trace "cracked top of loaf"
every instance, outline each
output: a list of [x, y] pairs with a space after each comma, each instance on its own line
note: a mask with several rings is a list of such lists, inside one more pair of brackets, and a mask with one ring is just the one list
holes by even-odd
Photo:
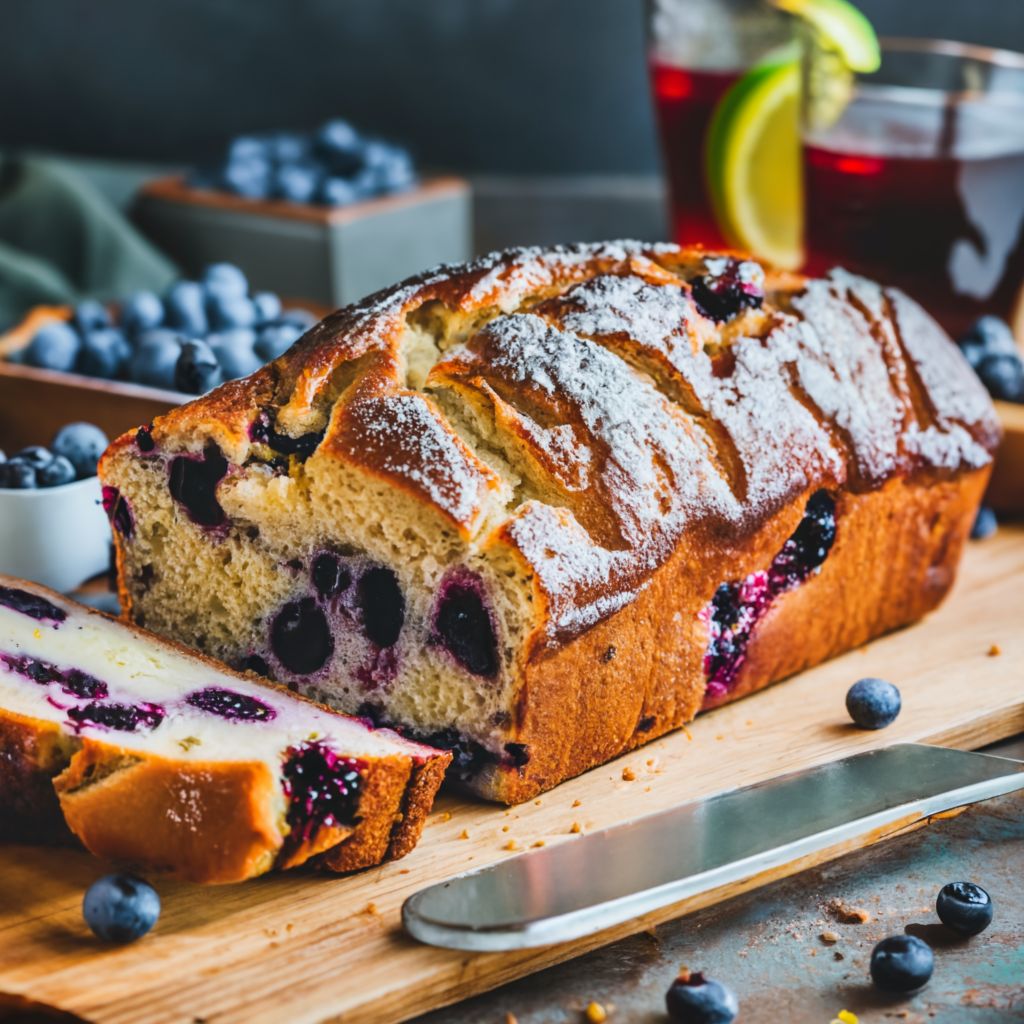
[[[326, 317], [277, 361], [155, 421], [152, 440], [166, 449], [198, 451], [214, 441], [234, 467], [263, 461], [283, 473], [302, 474], [306, 458], [332, 459], [388, 483], [443, 521], [459, 544], [480, 552], [499, 544], [511, 549], [533, 578], [549, 639], [577, 633], [627, 603], [688, 530], [736, 543], [789, 502], [819, 487], [866, 491], [907, 476], [950, 475], [989, 463], [1000, 433], [990, 399], [946, 334], [918, 305], [901, 293], [837, 269], [821, 280], [766, 276], [757, 262], [668, 245], [623, 242], [547, 249], [518, 249], [427, 272]], [[125, 434], [107, 458], [134, 442]]]

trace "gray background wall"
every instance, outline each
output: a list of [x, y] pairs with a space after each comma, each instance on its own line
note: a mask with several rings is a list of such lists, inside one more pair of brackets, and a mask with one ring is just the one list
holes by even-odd
[[[657, 160], [644, 65], [643, 0], [3, 0], [4, 29], [0, 44], [0, 145], [41, 147], [86, 155], [175, 162], [198, 160], [235, 132], [310, 124], [340, 113], [376, 133], [408, 141], [424, 164], [472, 173], [629, 173], [653, 171]], [[860, 0], [882, 33], [940, 35], [1024, 50], [1024, 0]]]

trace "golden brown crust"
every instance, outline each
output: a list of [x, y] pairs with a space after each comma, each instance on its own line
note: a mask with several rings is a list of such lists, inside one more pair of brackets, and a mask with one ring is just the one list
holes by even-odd
[[[472, 551], [516, 566], [529, 582], [530, 621], [518, 664], [514, 713], [504, 740], [525, 748], [526, 765], [488, 767], [470, 785], [485, 795], [516, 802], [688, 720], [706, 703], [703, 658], [709, 636], [700, 619], [720, 584], [766, 568], [800, 521], [809, 496], [823, 489], [839, 504], [839, 540], [820, 573], [783, 598], [759, 627], [729, 700], [920, 616], [945, 594], [1000, 434], [991, 403], [955, 347], [928, 315], [900, 293], [838, 270], [819, 281], [779, 274], [767, 279], [763, 305], [716, 318], [700, 303], [695, 285], [713, 275], [718, 255], [666, 245], [613, 244], [502, 252], [461, 267], [440, 267], [332, 314], [269, 368], [166, 415], [154, 425], [153, 438], [170, 452], [215, 441], [234, 464], [262, 455], [252, 427], [262, 415], [291, 437], [324, 433], [314, 458], [336, 461], [409, 497]], [[410, 372], [408, 346], [415, 329], [432, 335], [437, 352], [421, 378]], [[489, 444], [522, 481], [501, 499], [496, 474], [480, 453]], [[836, 625], [805, 622], [798, 610], [816, 598], [841, 603]], [[133, 445], [129, 434], [114, 444], [100, 467], [105, 476]], [[485, 445], [474, 445], [461, 418], [484, 425]], [[895, 549], [887, 528], [906, 538], [906, 549]], [[744, 263], [756, 290], [761, 270]]]
[[[529, 663], [522, 701], [523, 713], [516, 739], [531, 750], [530, 761], [521, 769], [502, 767], [474, 782], [473, 787], [502, 802], [518, 803], [692, 720], [701, 708], [705, 684], [702, 661], [708, 638], [698, 616], [722, 579], [737, 579], [765, 567], [800, 520], [803, 503], [795, 503], [744, 546], [718, 548], [712, 559], [679, 550], [633, 603], [573, 641]], [[989, 474], [987, 467], [954, 480], [907, 482], [896, 480], [880, 490], [839, 497], [837, 542], [819, 573], [782, 597], [753, 634], [747, 660], [726, 700], [732, 701], [918, 619], [937, 605], [948, 591]]]
[[53, 781], [66, 822], [87, 849], [97, 856], [171, 872], [182, 878], [199, 883], [236, 882], [269, 870], [283, 839], [274, 817], [274, 781], [266, 765], [259, 763], [184, 763], [152, 756], [140, 759], [107, 744], [85, 740], [65, 771]]

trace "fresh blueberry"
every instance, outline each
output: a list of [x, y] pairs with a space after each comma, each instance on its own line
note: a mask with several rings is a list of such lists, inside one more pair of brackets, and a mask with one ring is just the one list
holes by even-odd
[[181, 280], [171, 286], [165, 299], [165, 309], [167, 324], [179, 331], [193, 337], [204, 337], [208, 330], [208, 322], [205, 310], [206, 293], [202, 285], [193, 281]]
[[295, 203], [309, 203], [314, 201], [320, 187], [323, 175], [319, 168], [312, 164], [304, 163], [281, 165], [274, 174], [274, 193], [276, 197]]
[[112, 874], [103, 877], [92, 884], [86, 892], [83, 901], [83, 915], [90, 929], [100, 938], [110, 942], [123, 943], [130, 942], [140, 938], [150, 931], [159, 917], [161, 908], [159, 896], [148, 883], [132, 875]]
[[846, 697], [846, 706], [852, 720], [860, 728], [875, 730], [888, 726], [896, 719], [901, 709], [901, 697], [898, 688], [885, 680], [874, 678], [865, 678], [858, 681], [849, 688]]
[[970, 361], [969, 349], [988, 355], [1001, 354], [1012, 354], [1018, 351], [1013, 332], [1008, 324], [997, 316], [986, 315], [976, 321], [958, 343]]
[[127, 365], [132, 355], [132, 349], [121, 330], [114, 328], [101, 328], [85, 333], [76, 363], [76, 371], [82, 374], [98, 378], [111, 379], [116, 378]]
[[287, 351], [302, 334], [303, 330], [295, 325], [286, 323], [279, 323], [265, 325], [259, 330], [255, 346], [256, 355], [266, 363], [277, 358]]
[[305, 135], [295, 132], [277, 132], [266, 139], [266, 151], [270, 159], [280, 164], [292, 164], [307, 158], [310, 146], [309, 140]]
[[164, 320], [164, 306], [160, 298], [153, 291], [138, 291], [129, 296], [121, 306], [121, 326], [127, 333], [132, 334], [145, 330], [161, 326]]
[[1024, 362], [1019, 354], [1015, 352], [986, 355], [978, 365], [977, 372], [982, 382], [993, 398], [1004, 401], [1019, 403], [1024, 403]]
[[378, 141], [366, 142], [363, 152], [364, 164], [375, 192], [393, 192], [407, 189], [415, 183], [416, 177], [411, 157], [407, 151], [395, 145]]
[[18, 462], [12, 459], [0, 465], [0, 488], [16, 490], [27, 490], [34, 489], [37, 485], [37, 473], [34, 467], [26, 463]]
[[944, 886], [939, 892], [936, 903], [936, 910], [941, 921], [948, 927], [965, 936], [974, 936], [985, 930], [993, 920], [993, 905], [990, 895], [986, 890], [971, 882], [952, 882]]
[[76, 422], [65, 425], [56, 435], [51, 445], [54, 455], [62, 455], [72, 464], [79, 479], [96, 475], [98, 460], [110, 442], [102, 430], [90, 423]]
[[355, 129], [346, 121], [337, 119], [325, 123], [317, 132], [314, 138], [314, 148], [318, 155], [328, 163], [334, 173], [342, 175], [350, 175], [359, 169], [363, 161], [362, 153], [363, 143]]
[[73, 370], [81, 344], [81, 339], [73, 327], [63, 321], [51, 321], [40, 327], [25, 350], [23, 358], [26, 365], [33, 367], [67, 372]]
[[142, 333], [137, 347], [128, 365], [127, 373], [130, 379], [138, 383], [173, 391], [175, 384], [175, 370], [181, 351], [181, 339], [172, 332], [161, 328]]
[[983, 504], [979, 508], [970, 533], [971, 539], [978, 540], [986, 539], [994, 535], [998, 528], [998, 523], [995, 511], [989, 506]]
[[222, 294], [232, 294], [238, 296], [247, 296], [249, 288], [247, 279], [241, 268], [229, 263], [223, 262], [208, 265], [202, 274], [201, 283], [206, 290], [208, 296], [215, 293]]
[[210, 346], [205, 341], [189, 339], [183, 342], [175, 371], [175, 386], [177, 390], [190, 394], [204, 394], [221, 383], [223, 375], [217, 358]]
[[270, 195], [272, 183], [272, 165], [265, 158], [249, 158], [230, 161], [222, 170], [222, 185], [228, 191], [247, 199], [265, 199]]
[[910, 993], [922, 988], [928, 981], [933, 973], [934, 959], [931, 947], [918, 937], [909, 935], [896, 935], [884, 939], [875, 946], [870, 959], [870, 974], [875, 987], [883, 992], [896, 993]]
[[254, 351], [255, 333], [249, 328], [237, 328], [232, 330], [210, 335], [207, 340], [222, 369], [225, 380], [232, 380], [247, 376], [255, 372], [264, 364]]
[[72, 318], [74, 325], [81, 333], [100, 328], [110, 326], [111, 322], [110, 316], [106, 307], [98, 301], [93, 299], [87, 299], [75, 306], [73, 311]]
[[257, 322], [262, 325], [276, 320], [281, 313], [282, 307], [279, 296], [275, 293], [266, 291], [254, 293], [251, 300], [256, 314]]
[[22, 463], [29, 465], [38, 472], [52, 461], [53, 457], [51, 450], [43, 446], [36, 445], [22, 449], [12, 457], [11, 462]]
[[72, 482], [76, 479], [76, 469], [64, 455], [57, 455], [46, 465], [36, 472], [38, 486], [42, 488], [60, 486]]
[[666, 1007], [670, 1021], [674, 1024], [729, 1024], [736, 1019], [740, 1007], [735, 995], [729, 988], [714, 980], [705, 978], [702, 973], [684, 970], [673, 982], [666, 994]]
[[238, 295], [227, 293], [215, 292], [208, 295], [207, 304], [207, 312], [212, 329], [219, 331], [234, 328], [245, 328], [254, 326], [257, 321], [257, 311], [252, 301], [244, 295]]
[[349, 181], [344, 178], [333, 176], [325, 179], [322, 183], [317, 197], [321, 203], [332, 206], [342, 206], [349, 205], [359, 200], [361, 197], [355, 186]]
[[226, 156], [229, 163], [233, 162], [265, 159], [269, 156], [267, 140], [256, 136], [240, 135], [232, 139], [228, 146]]

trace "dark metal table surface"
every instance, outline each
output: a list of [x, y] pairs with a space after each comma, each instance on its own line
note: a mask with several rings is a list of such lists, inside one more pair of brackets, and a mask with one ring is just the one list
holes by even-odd
[[[827, 1024], [843, 1009], [856, 1013], [860, 1024], [1010, 1024], [1024, 1021], [1024, 794], [1018, 793], [972, 807], [963, 814], [669, 923], [479, 997], [417, 1019], [417, 1024], [504, 1024], [509, 1013], [521, 1024], [574, 1024], [586, 1021], [585, 1008], [593, 1001], [604, 1007], [610, 1024], [665, 1021], [664, 992], [682, 964], [730, 984], [740, 998], [739, 1024]], [[871, 949], [882, 937], [906, 931], [922, 937], [935, 948], [935, 973], [924, 991], [910, 998], [884, 997], [871, 988], [867, 970]], [[940, 886], [954, 880], [974, 880], [992, 893], [995, 918], [988, 931], [972, 939], [956, 939], [938, 922], [933, 905]], [[837, 921], [832, 901], [866, 912], [871, 918], [862, 924]], [[1024, 759], [1024, 737], [991, 747], [991, 752]]]

